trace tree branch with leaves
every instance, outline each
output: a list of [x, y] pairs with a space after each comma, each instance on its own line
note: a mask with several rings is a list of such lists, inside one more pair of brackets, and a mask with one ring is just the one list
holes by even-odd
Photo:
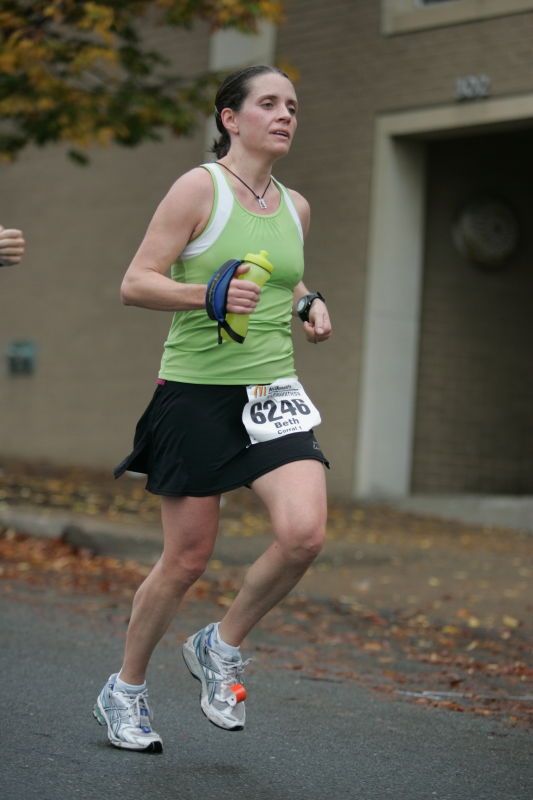
[[78, 0], [3, 0], [0, 7], [0, 160], [12, 160], [27, 146], [62, 142], [70, 144], [69, 156], [80, 163], [89, 161], [84, 148], [113, 143], [133, 147], [147, 140], [160, 140], [165, 132], [179, 136], [191, 133], [200, 114], [211, 112], [214, 89], [221, 76], [207, 73], [187, 79], [173, 72], [169, 61], [162, 54], [146, 48], [141, 31], [148, 22], [190, 29], [196, 22], [206, 23], [212, 31], [229, 27], [253, 34], [261, 18], [278, 23], [282, 15], [281, 2], [270, 0], [95, 0], [89, 3]]

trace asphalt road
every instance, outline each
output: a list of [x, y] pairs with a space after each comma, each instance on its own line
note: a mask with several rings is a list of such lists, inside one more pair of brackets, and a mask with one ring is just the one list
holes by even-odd
[[332, 796], [357, 800], [530, 800], [533, 796], [533, 742], [526, 730], [510, 728], [488, 719], [423, 707], [373, 693], [350, 682], [306, 680], [290, 671], [266, 665], [267, 651], [260, 651], [247, 680], [250, 696], [247, 729], [237, 733], [223, 732], [208, 723], [198, 707], [197, 684], [189, 677], [177, 647], [177, 639], [200, 626], [201, 604], [192, 604], [155, 653], [150, 676], [150, 698], [156, 712], [156, 728], [164, 738], [164, 753], [156, 756], [113, 749], [90, 712], [103, 681], [119, 664], [128, 605], [96, 596], [70, 595], [14, 583], [2, 586], [0, 626], [3, 723], [1, 727], [1, 795], [4, 800], [61, 800], [141, 797], [222, 800], [244, 797], [260, 800], [323, 800]]

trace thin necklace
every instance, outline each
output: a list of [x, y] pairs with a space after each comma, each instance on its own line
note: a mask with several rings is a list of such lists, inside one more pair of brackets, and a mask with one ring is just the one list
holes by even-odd
[[263, 195], [258, 195], [251, 187], [234, 172], [224, 164], [219, 161], [217, 163], [229, 172], [247, 188], [254, 196], [257, 201], [260, 208], [265, 209], [267, 208], [267, 204], [264, 197], [272, 181], [272, 177], [270, 177], [266, 187], [262, 194]]

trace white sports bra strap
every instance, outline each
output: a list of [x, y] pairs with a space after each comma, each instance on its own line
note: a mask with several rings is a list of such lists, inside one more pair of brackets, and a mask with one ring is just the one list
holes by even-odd
[[216, 186], [215, 199], [214, 198], [215, 207], [210, 222], [201, 234], [195, 239], [189, 242], [179, 257], [184, 260], [197, 256], [204, 252], [217, 240], [227, 223], [231, 214], [234, 200], [233, 195], [227, 183], [222, 176], [220, 168], [212, 163], [206, 163], [201, 166], [208, 170], [211, 175]]
[[301, 240], [304, 241], [303, 231], [300, 218], [290, 194], [285, 187], [276, 180], [276, 185], [283, 193], [284, 198], [288, 209], [292, 216], [299, 233]]

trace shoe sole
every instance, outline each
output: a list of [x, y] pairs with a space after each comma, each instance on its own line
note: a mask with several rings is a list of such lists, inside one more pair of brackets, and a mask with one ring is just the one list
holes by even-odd
[[148, 746], [143, 748], [134, 746], [136, 745], [123, 742], [114, 738], [108, 722], [107, 717], [100, 703], [100, 699], [99, 697], [93, 709], [93, 715], [99, 725], [107, 727], [108, 739], [111, 745], [118, 748], [131, 750], [140, 752], [157, 753], [162, 753], [163, 749], [161, 741], [152, 742]]
[[225, 724], [226, 720], [220, 720], [212, 715], [207, 699], [208, 690], [203, 670], [197, 658], [193, 642], [193, 637], [190, 637], [182, 647], [182, 654], [186, 665], [191, 675], [200, 682], [201, 686], [200, 697], [200, 704], [202, 711], [209, 721], [217, 727], [223, 730], [230, 731], [240, 731], [244, 729], [244, 725], [237, 725], [229, 726]]

